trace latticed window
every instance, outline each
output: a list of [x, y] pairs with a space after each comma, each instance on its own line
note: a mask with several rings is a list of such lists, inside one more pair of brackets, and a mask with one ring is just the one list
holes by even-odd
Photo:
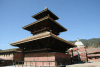
[[89, 59], [92, 59], [92, 57], [89, 57]]
[[10, 52], [9, 55], [10, 57]]
[[98, 59], [100, 57], [95, 57], [95, 59]]

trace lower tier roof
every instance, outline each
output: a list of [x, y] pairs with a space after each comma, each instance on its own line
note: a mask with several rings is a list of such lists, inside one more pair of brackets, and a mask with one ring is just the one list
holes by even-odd
[[41, 33], [30, 37], [17, 41], [10, 44], [12, 46], [18, 46], [20, 48], [28, 50], [32, 50], [35, 49], [33, 50], [38, 49], [49, 48], [57, 50], [64, 50], [64, 52], [67, 48], [76, 47], [76, 45], [65, 40], [55, 35], [50, 32], [43, 32]]

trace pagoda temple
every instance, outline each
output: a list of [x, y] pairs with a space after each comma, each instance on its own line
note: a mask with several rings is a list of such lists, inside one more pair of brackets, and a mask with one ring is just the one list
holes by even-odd
[[[51, 67], [52, 66], [60, 65], [59, 64], [58, 60], [59, 61], [63, 64], [62, 60], [63, 61], [67, 61], [66, 64], [71, 64], [71, 55], [67, 54], [66, 53], [66, 52], [69, 48], [76, 47], [76, 45], [65, 40], [59, 37], [58, 36], [60, 32], [63, 32], [68, 30], [65, 28], [57, 22], [54, 20], [58, 20], [59, 18], [47, 8], [44, 9], [44, 10], [32, 16], [32, 17], [36, 19], [37, 21], [34, 22], [23, 27], [22, 28], [31, 32], [31, 34], [32, 34], [34, 35], [27, 38], [14, 42], [9, 45], [14, 46], [16, 46], [23, 50], [24, 58], [23, 62], [24, 61], [38, 61], [37, 64], [37, 66], [43, 66], [41, 65], [43, 64], [38, 62], [40, 61], [57, 61], [55, 62], [50, 62]], [[46, 66], [50, 65], [45, 62], [44, 63], [43, 65]]]

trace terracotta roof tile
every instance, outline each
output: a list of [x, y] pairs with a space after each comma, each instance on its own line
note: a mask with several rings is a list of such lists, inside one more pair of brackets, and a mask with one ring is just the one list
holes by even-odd
[[9, 49], [1, 50], [0, 53], [7, 52], [20, 52], [22, 51], [18, 49], [20, 48], [11, 48], [13, 49]]

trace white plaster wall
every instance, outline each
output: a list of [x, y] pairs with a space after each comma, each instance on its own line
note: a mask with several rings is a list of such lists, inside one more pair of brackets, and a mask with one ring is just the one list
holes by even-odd
[[0, 53], [0, 58], [6, 60], [13, 60], [13, 53], [9, 54], [11, 55], [7, 54], [4, 55], [3, 53], [2, 56]]

